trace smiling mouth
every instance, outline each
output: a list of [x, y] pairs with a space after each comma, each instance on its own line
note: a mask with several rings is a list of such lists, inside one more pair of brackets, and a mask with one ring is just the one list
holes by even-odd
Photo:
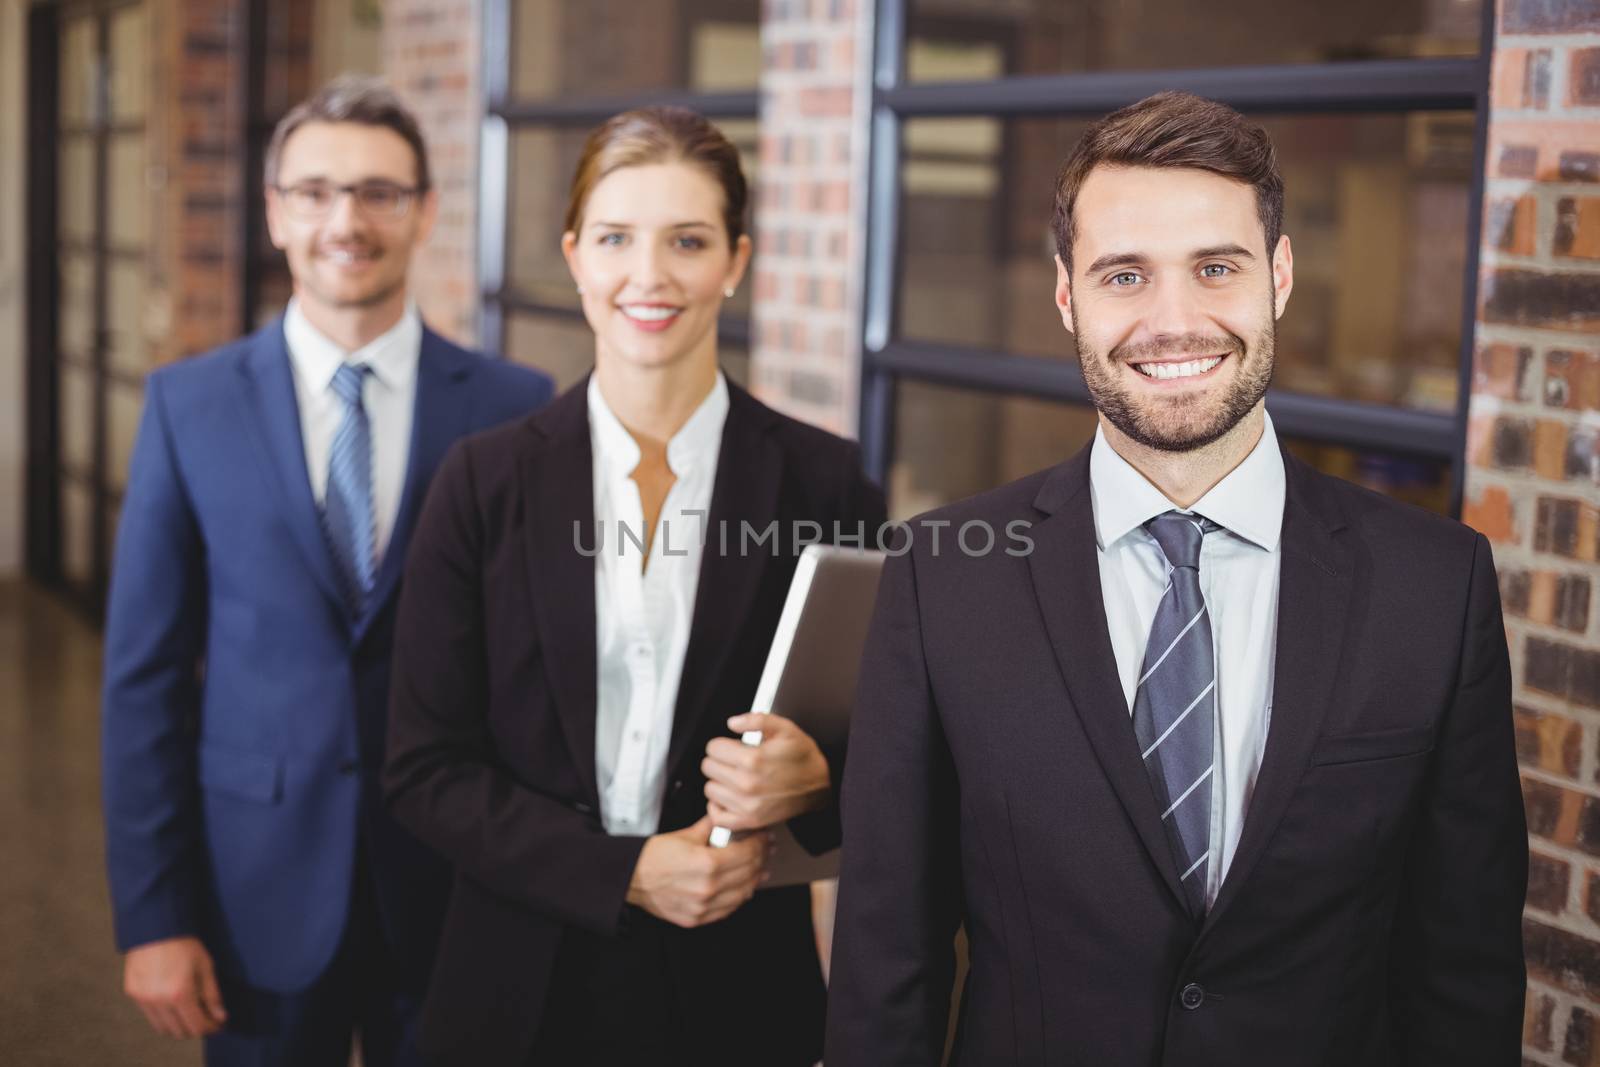
[[646, 323], [662, 323], [674, 318], [681, 313], [682, 308], [667, 306], [623, 305], [619, 308], [624, 315], [637, 322]]
[[326, 249], [322, 252], [324, 258], [337, 265], [345, 266], [374, 261], [378, 257], [376, 252], [369, 250], [347, 249]]
[[1217, 367], [1225, 357], [1220, 355], [1203, 357], [1181, 362], [1155, 362], [1135, 363], [1129, 364], [1142, 375], [1157, 380], [1172, 380], [1202, 376]]

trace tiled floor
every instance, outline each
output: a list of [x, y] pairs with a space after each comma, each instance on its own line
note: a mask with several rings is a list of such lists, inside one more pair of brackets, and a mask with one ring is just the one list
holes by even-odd
[[200, 1063], [198, 1044], [156, 1037], [120, 991], [120, 959], [113, 947], [103, 860], [103, 838], [99, 807], [98, 695], [101, 645], [93, 628], [50, 596], [21, 583], [0, 583], [0, 1062], [10, 1067], [186, 1067]]

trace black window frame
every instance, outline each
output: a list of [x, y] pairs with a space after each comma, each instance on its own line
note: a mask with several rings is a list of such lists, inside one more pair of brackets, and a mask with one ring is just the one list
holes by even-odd
[[[759, 119], [760, 91], [756, 90], [730, 92], [665, 89], [622, 94], [565, 94], [536, 98], [517, 98], [512, 88], [514, 0], [485, 0], [483, 7], [482, 89], [485, 115], [480, 129], [478, 228], [479, 349], [503, 357], [505, 321], [508, 312], [529, 313], [558, 321], [585, 322], [581, 308], [545, 302], [517, 289], [508, 279], [510, 156], [512, 134], [518, 129], [541, 127], [566, 130], [591, 128], [622, 111], [642, 106], [673, 105], [691, 108], [711, 119]], [[718, 345], [749, 348], [752, 332], [748, 316], [723, 314], [718, 321]]]
[[1421, 111], [1473, 111], [1474, 133], [1466, 237], [1457, 403], [1454, 413], [1432, 412], [1276, 389], [1268, 390], [1268, 407], [1280, 434], [1349, 448], [1399, 454], [1451, 464], [1450, 515], [1460, 516], [1464, 482], [1466, 425], [1474, 354], [1495, 3], [1482, 0], [1479, 49], [1473, 57], [1366, 60], [1175, 70], [1123, 71], [1012, 76], [988, 82], [908, 83], [905, 77], [909, 0], [876, 0], [872, 68], [872, 91], [859, 427], [868, 474], [884, 484], [894, 458], [896, 385], [901, 378], [1061, 402], [1088, 404], [1090, 399], [1077, 361], [1042, 359], [997, 349], [940, 344], [903, 337], [898, 319], [902, 252], [900, 236], [902, 132], [907, 119], [957, 116], [1095, 118], [1161, 90], [1185, 90], [1220, 101], [1251, 115], [1388, 114]]

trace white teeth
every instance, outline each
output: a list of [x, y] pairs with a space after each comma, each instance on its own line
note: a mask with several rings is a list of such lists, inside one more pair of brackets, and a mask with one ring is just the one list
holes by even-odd
[[625, 305], [621, 309], [623, 313], [632, 319], [645, 322], [658, 322], [667, 320], [679, 314], [679, 309], [672, 307], [646, 306]]
[[369, 258], [364, 254], [360, 254], [347, 250], [332, 250], [327, 253], [327, 257], [333, 261], [340, 264], [348, 264]]
[[1202, 374], [1210, 370], [1218, 364], [1222, 357], [1207, 357], [1180, 363], [1152, 363], [1135, 365], [1139, 371], [1149, 377], [1165, 380], [1192, 376]]

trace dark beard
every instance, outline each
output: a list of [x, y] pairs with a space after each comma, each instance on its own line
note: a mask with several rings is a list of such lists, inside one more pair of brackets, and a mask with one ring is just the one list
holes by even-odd
[[[1073, 316], [1084, 378], [1095, 407], [1117, 430], [1140, 445], [1163, 452], [1186, 452], [1203, 448], [1229, 433], [1261, 400], [1270, 385], [1274, 366], [1276, 322], [1269, 309], [1268, 324], [1251, 345], [1231, 333], [1216, 337], [1198, 334], [1171, 335], [1134, 345], [1117, 346], [1107, 357], [1084, 348], [1075, 307]], [[1225, 352], [1239, 362], [1240, 369], [1233, 386], [1213, 414], [1172, 428], [1161, 424], [1167, 420], [1149, 418], [1126, 389], [1115, 382], [1115, 365], [1179, 352], [1196, 352]], [[1201, 398], [1187, 397], [1164, 405], [1171, 411], [1194, 407]]]

